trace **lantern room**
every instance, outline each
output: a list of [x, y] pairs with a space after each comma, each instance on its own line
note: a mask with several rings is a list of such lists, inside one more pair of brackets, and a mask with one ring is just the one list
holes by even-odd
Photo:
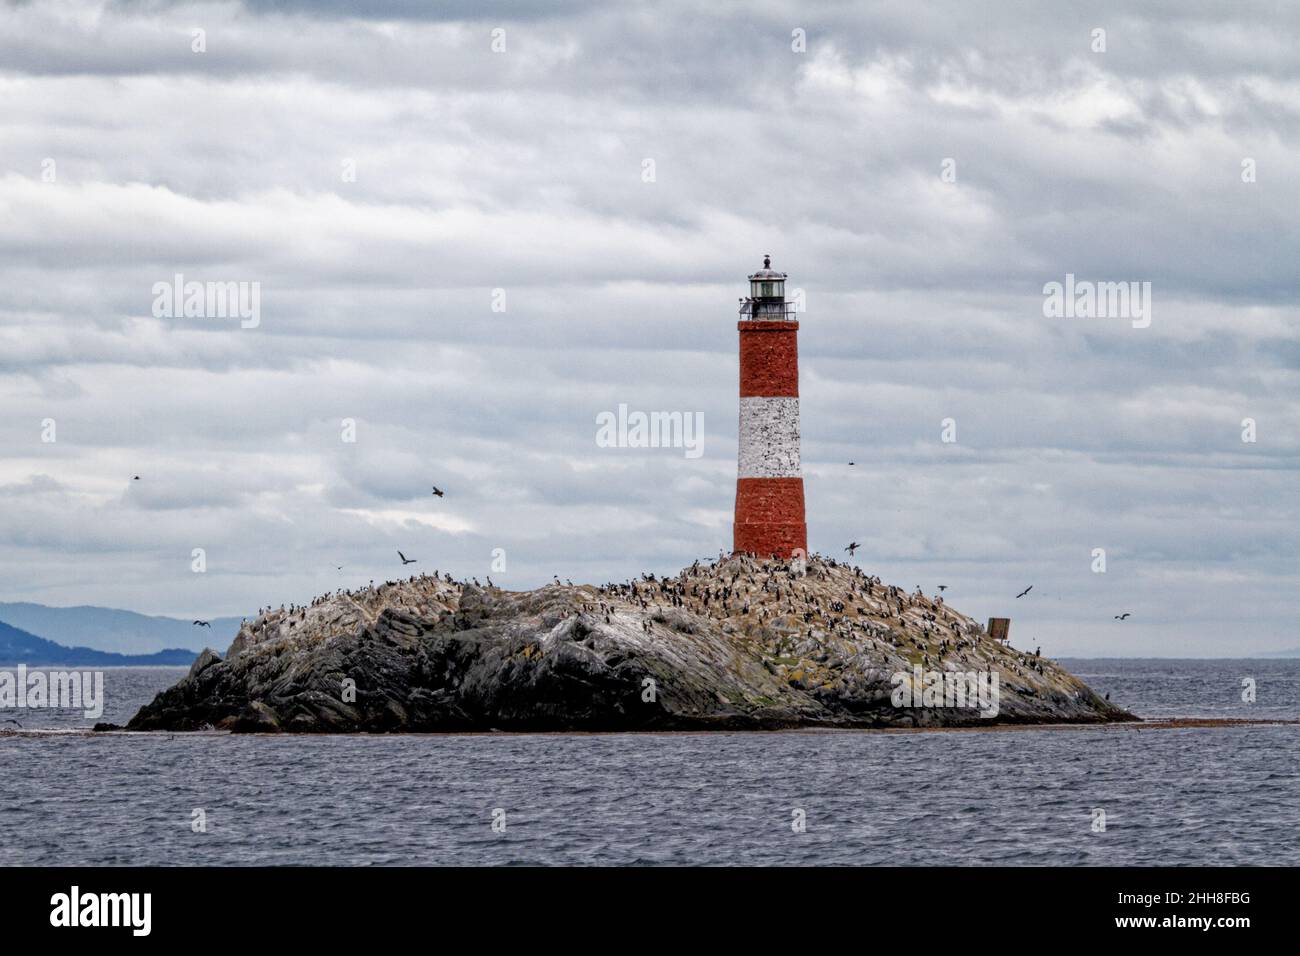
[[773, 270], [770, 265], [771, 259], [770, 255], [764, 255], [762, 269], [749, 276], [750, 288], [750, 296], [741, 299], [740, 312], [743, 317], [765, 320], [792, 320], [794, 310], [785, 303], [785, 282], [787, 274]]

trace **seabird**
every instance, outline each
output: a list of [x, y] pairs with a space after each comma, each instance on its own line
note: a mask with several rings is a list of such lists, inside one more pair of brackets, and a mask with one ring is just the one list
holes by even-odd
[[444, 496], [444, 492], [436, 486], [432, 486], [432, 496], [442, 497]]
[[1123, 614], [1114, 616], [1114, 619], [1119, 620], [1125, 620], [1129, 615], [1130, 617], [1131, 612], [1124, 612]]
[[843, 550], [849, 553], [851, 557], [852, 557], [857, 549], [861, 547], [860, 543], [854, 542], [849, 543], [851, 544]]
[[1018, 599], [1024, 596], [1029, 593], [1033, 586], [1031, 585], [1020, 593], [1016, 595], [1017, 600]]
[[405, 557], [403, 553], [399, 549], [398, 553], [403, 565], [414, 563], [419, 559], [409, 559]]
[[196, 626], [211, 627], [210, 622], [198, 620], [194, 620], [192, 623], [192, 626]]

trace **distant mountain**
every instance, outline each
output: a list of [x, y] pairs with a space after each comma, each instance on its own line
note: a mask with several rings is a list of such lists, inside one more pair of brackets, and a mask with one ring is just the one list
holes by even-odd
[[197, 652], [208, 646], [224, 650], [237, 634], [241, 622], [238, 618], [211, 618], [211, 628], [193, 626], [192, 621], [159, 616], [147, 616], [128, 611], [93, 606], [55, 607], [23, 602], [0, 602], [0, 620], [22, 630], [60, 644], [122, 654], [149, 654], [171, 649], [183, 648]]
[[170, 665], [189, 666], [197, 656], [193, 651], [173, 648], [146, 655], [123, 655], [81, 647], [66, 647], [0, 622], [0, 665], [25, 664], [31, 666], [88, 667]]
[[1300, 646], [1292, 649], [1262, 653], [1256, 656], [1264, 658], [1300, 658]]

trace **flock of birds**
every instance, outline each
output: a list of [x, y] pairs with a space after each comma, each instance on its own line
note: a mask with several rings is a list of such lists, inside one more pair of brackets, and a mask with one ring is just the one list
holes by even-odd
[[[863, 545], [856, 541], [852, 541], [843, 549], [852, 558]], [[419, 562], [417, 558], [409, 558], [399, 549], [397, 554], [403, 567]], [[431, 495], [440, 498], [445, 497], [445, 492], [436, 485], [431, 485]], [[1033, 588], [1032, 584], [1015, 596], [1016, 599], [1024, 598]], [[210, 621], [194, 620], [192, 626], [211, 627]], [[1131, 615], [1131, 611], [1120, 614], [1114, 615], [1115, 620], [1124, 621]], [[949, 588], [944, 583], [937, 586], [939, 592], [944, 592]], [[340, 573], [344, 570], [344, 566], [335, 566]], [[140, 481], [140, 475], [134, 475], [133, 480]], [[560, 583], [558, 576], [554, 579], [556, 584]], [[856, 462], [850, 461], [848, 465], [853, 466]], [[919, 584], [916, 590], [921, 591]]]
[[[858, 549], [862, 547], [861, 543], [852, 540], [843, 550], [853, 557]], [[1014, 597], [1017, 599], [1023, 598], [1033, 589], [1033, 585], [1030, 585]], [[1131, 612], [1125, 612], [1122, 614], [1114, 615], [1114, 619], [1120, 621], [1126, 620], [1131, 614]], [[943, 584], [936, 586], [941, 593], [947, 590], [948, 586]], [[852, 466], [855, 462], [849, 462]]]
[[[862, 547], [861, 543], [852, 540], [843, 550], [853, 557], [858, 549]], [[1030, 585], [1015, 596], [1016, 600], [1025, 597], [1033, 589], [1033, 585]], [[1125, 620], [1130, 616], [1132, 612], [1125, 612], [1122, 614], [1114, 615], [1114, 619], [1121, 621]], [[937, 587], [940, 592], [946, 591], [948, 586], [940, 583]], [[852, 466], [855, 462], [849, 462]]]
[[[820, 556], [798, 571], [793, 562], [763, 561], [752, 555], [729, 555], [722, 551], [715, 562], [696, 562], [673, 577], [659, 577], [649, 572], [627, 582], [580, 586], [571, 612], [603, 617], [607, 624], [629, 605], [652, 611], [675, 607], [712, 619], [730, 619], [786, 654], [804, 639], [880, 643], [919, 657], [927, 667], [955, 657], [963, 665], [997, 665], [1024, 679], [1032, 672], [1049, 677], [1053, 667], [1037, 647], [1033, 652], [1013, 650], [1009, 644], [985, 645], [982, 627], [946, 606], [943, 595], [927, 596], [919, 586], [910, 594], [863, 572], [861, 568]], [[462, 613], [455, 591], [482, 586], [476, 577], [462, 582], [436, 570], [430, 576], [425, 574], [355, 589], [341, 589], [316, 597], [309, 604], [259, 608], [256, 620], [244, 619], [253, 640], [309, 627], [308, 612], [342, 599], [362, 613], [372, 615], [395, 604], [417, 610], [452, 597], [452, 624], [459, 624]], [[651, 634], [659, 617], [643, 614], [641, 626]], [[573, 586], [573, 581], [556, 577], [553, 584]], [[211, 627], [211, 622], [195, 619], [193, 625]], [[814, 655], [809, 666], [828, 659]], [[403, 564], [415, 562], [398, 552]], [[488, 576], [486, 588], [498, 588]]]
[[[804, 639], [878, 643], [918, 655], [927, 666], [954, 656], [963, 662], [988, 661], [992, 652], [1001, 666], [1022, 677], [1033, 671], [1046, 675], [1051, 666], [1036, 649], [1032, 654], [1001, 645], [994, 649], [983, 642], [983, 629], [966, 617], [946, 607], [942, 596], [927, 597], [920, 588], [910, 594], [833, 558], [812, 558], [802, 570], [792, 562], [760, 560], [751, 555], [730, 556], [724, 552], [714, 562], [697, 561], [674, 577], [661, 577], [649, 572], [627, 582], [577, 586], [554, 575], [554, 585], [571, 587], [572, 606], [562, 616], [576, 614], [602, 618], [608, 624], [632, 607], [640, 609], [641, 628], [653, 634], [659, 613], [675, 607], [710, 619], [743, 622], [744, 629], [785, 652]], [[310, 604], [260, 608], [248, 634], [255, 642], [313, 626], [308, 619], [313, 608], [342, 600], [369, 616], [394, 605], [423, 613], [431, 601], [448, 606], [452, 626], [471, 626], [473, 618], [464, 619], [456, 592], [484, 586], [476, 579], [458, 581], [437, 572], [355, 589], [342, 589], [317, 597]], [[498, 587], [488, 577], [486, 588]]]
[[[408, 558], [400, 549], [396, 552], [403, 567], [418, 562], [418, 558]], [[431, 495], [435, 497], [441, 498], [445, 497], [445, 492], [436, 485], [431, 485]], [[211, 628], [211, 622], [197, 619], [192, 622], [192, 626], [206, 627]], [[344, 566], [335, 565], [336, 570], [340, 572], [344, 571]], [[139, 482], [140, 476], [135, 474], [132, 479]]]

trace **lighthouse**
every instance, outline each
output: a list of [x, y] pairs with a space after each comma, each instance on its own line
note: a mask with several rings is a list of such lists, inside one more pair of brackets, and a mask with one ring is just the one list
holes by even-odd
[[785, 300], [786, 274], [772, 270], [770, 256], [765, 256], [762, 269], [749, 276], [750, 296], [741, 300], [739, 322], [739, 427], [738, 472], [734, 521], [733, 550], [737, 553], [752, 553], [764, 559], [774, 556], [784, 558], [807, 554], [804, 491], [801, 473], [797, 334], [799, 326], [793, 309]]

